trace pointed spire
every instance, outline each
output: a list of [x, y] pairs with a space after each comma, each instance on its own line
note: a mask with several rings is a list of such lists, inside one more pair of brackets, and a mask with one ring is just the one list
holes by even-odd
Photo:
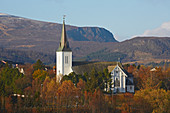
[[122, 69], [123, 69], [122, 62], [121, 64], [120, 58], [119, 56], [117, 63], [118, 66]]
[[63, 17], [63, 23], [62, 30], [61, 39], [59, 47], [57, 51], [71, 51], [70, 46], [69, 48], [69, 43], [68, 43], [66, 34], [65, 21], [65, 14]]

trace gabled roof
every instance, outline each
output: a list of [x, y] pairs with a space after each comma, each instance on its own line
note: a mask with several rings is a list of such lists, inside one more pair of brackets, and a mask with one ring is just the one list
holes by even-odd
[[126, 85], [135, 85], [128, 79], [126, 79]]
[[129, 73], [125, 70], [120, 62], [119, 61], [118, 65], [122, 70], [128, 77], [133, 77], [133, 75]]
[[154, 68], [150, 70], [151, 72], [158, 71], [156, 70], [158, 69]]
[[125, 70], [120, 62], [118, 62], [117, 65], [111, 66], [108, 66], [108, 67], [109, 72], [112, 72], [116, 67], [117, 66], [128, 76], [126, 77], [133, 77], [133, 75], [129, 73]]
[[66, 32], [65, 24], [65, 20], [63, 18], [63, 23], [62, 30], [61, 39], [58, 50], [56, 51], [71, 51], [70, 46], [69, 48], [69, 43], [67, 39]]
[[111, 72], [115, 69], [116, 65], [112, 65], [114, 66], [108, 66], [108, 72]]

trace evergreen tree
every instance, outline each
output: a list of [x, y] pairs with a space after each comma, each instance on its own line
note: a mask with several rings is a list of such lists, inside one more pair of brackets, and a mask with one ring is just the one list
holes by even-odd
[[35, 72], [37, 70], [39, 69], [42, 70], [46, 69], [45, 68], [45, 66], [39, 58], [36, 63], [35, 63], [33, 67]]

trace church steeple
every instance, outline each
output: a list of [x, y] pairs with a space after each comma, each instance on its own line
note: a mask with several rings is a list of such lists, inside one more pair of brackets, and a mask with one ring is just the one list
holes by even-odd
[[56, 80], [59, 81], [62, 79], [62, 76], [67, 75], [72, 72], [73, 72], [72, 67], [72, 52], [69, 46], [69, 45], [66, 34], [65, 22], [65, 18], [64, 16], [63, 21], [62, 31], [60, 44], [58, 50], [56, 52]]
[[67, 39], [66, 33], [65, 22], [65, 15], [63, 18], [63, 23], [62, 30], [61, 39], [58, 50], [56, 51], [71, 51], [70, 46], [69, 48], [69, 43]]

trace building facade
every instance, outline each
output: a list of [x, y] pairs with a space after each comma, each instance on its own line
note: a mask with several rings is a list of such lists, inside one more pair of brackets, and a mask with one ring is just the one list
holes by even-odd
[[133, 76], [130, 74], [125, 70], [124, 70], [122, 65], [120, 64], [122, 63], [119, 63], [115, 66], [109, 66], [108, 69], [111, 73], [111, 84], [108, 90], [110, 90], [114, 93], [123, 93], [127, 92], [134, 93], [134, 89]]

